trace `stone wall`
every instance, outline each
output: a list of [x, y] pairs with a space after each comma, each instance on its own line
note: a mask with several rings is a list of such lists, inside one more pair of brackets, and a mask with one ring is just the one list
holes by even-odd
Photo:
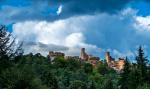
[[105, 56], [106, 60], [107, 63], [109, 67], [114, 69], [118, 71], [122, 71], [124, 67], [125, 61], [123, 58], [119, 58], [117, 61], [113, 60], [115, 59], [111, 57], [109, 52], [106, 52]]

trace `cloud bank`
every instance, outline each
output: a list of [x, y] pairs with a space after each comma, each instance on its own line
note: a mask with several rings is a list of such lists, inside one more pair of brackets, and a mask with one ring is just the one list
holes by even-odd
[[84, 47], [88, 49], [86, 50], [90, 53], [95, 52], [93, 51], [100, 49], [95, 45], [85, 43], [85, 39], [86, 40], [83, 34], [83, 29], [76, 27], [78, 26], [74, 24], [76, 23], [71, 23], [74, 18], [72, 18], [67, 20], [62, 20], [54, 22], [54, 23], [43, 21], [36, 21], [38, 22], [33, 21], [29, 21], [17, 23], [13, 25], [13, 33], [16, 37], [18, 41], [22, 41], [23, 39], [24, 44], [25, 52], [33, 52], [35, 53], [40, 52], [44, 55], [48, 54], [48, 51], [60, 51], [64, 52], [68, 55], [79, 55], [80, 49], [80, 48]]
[[[60, 51], [64, 52], [68, 55], [79, 55], [80, 53], [80, 48], [84, 47], [87, 49], [88, 53], [103, 57], [105, 51], [109, 51], [111, 52], [113, 56], [118, 57], [123, 56], [123, 57], [127, 56], [132, 57], [135, 55], [135, 51], [137, 47], [137, 46], [142, 45], [146, 47], [150, 44], [148, 41], [150, 38], [149, 33], [149, 22], [145, 23], [145, 19], [147, 19], [150, 17], [146, 17], [136, 16], [137, 11], [130, 8], [129, 8], [122, 11], [118, 14], [111, 15], [106, 13], [97, 14], [95, 15], [91, 15], [75, 16], [67, 19], [54, 21], [55, 22], [41, 21], [29, 21], [19, 22], [13, 25], [13, 33], [20, 41], [22, 40], [27, 44], [31, 42], [34, 43], [35, 47], [29, 47], [31, 44], [27, 47], [25, 45], [26, 50], [33, 52], [39, 52], [39, 50], [45, 55], [47, 54], [49, 50], [53, 50], [58, 49], [55, 51]], [[147, 51], [150, 52], [150, 50], [148, 47]], [[40, 46], [43, 45], [44, 43], [44, 46]]]
[[[88, 0], [35, 0], [28, 0], [24, 1], [20, 0], [0, 0], [0, 18], [1, 16], [0, 24], [5, 24], [13, 27], [11, 31], [18, 41], [24, 41], [24, 48], [26, 53], [31, 52], [35, 53], [40, 52], [46, 56], [49, 50], [60, 51], [64, 52], [68, 55], [79, 55], [80, 49], [81, 47], [85, 47], [87, 49], [88, 53], [93, 54], [100, 57], [104, 56], [104, 51], [110, 51], [114, 57], [124, 56], [123, 57], [127, 56], [131, 56], [131, 57], [135, 55], [135, 51], [138, 45], [142, 45], [147, 48], [146, 52], [147, 51], [149, 54], [150, 50], [148, 47], [150, 44], [149, 40], [150, 38], [149, 34], [150, 32], [150, 20], [149, 22], [150, 17], [145, 11], [147, 7], [145, 4], [149, 5], [149, 0], [92, 0], [94, 1]], [[144, 12], [146, 15], [145, 17], [143, 16]], [[137, 16], [142, 13], [143, 15]]]

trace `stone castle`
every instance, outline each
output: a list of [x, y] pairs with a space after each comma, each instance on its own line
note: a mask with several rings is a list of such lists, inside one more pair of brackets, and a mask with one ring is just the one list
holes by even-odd
[[[60, 56], [67, 60], [70, 59], [76, 59], [81, 61], [82, 62], [86, 62], [91, 64], [95, 67], [97, 65], [101, 63], [100, 58], [98, 57], [93, 56], [88, 54], [85, 52], [85, 48], [81, 48], [80, 56], [65, 56], [65, 54], [61, 52], [58, 52], [50, 51], [48, 57], [49, 57], [51, 61], [55, 59], [53, 58]], [[106, 52], [105, 57], [108, 67], [112, 68], [117, 71], [122, 71], [124, 67], [125, 61], [123, 58], [118, 58], [118, 59], [116, 62], [115, 59], [111, 57], [109, 52]]]
[[109, 52], [106, 52], [105, 56], [106, 60], [107, 63], [110, 68], [112, 68], [117, 71], [122, 71], [124, 67], [125, 61], [123, 58], [118, 58], [118, 60], [116, 62], [115, 59], [111, 57]]
[[85, 52], [85, 48], [81, 48], [80, 58], [82, 62], [83, 61], [84, 61], [89, 63], [93, 65], [94, 66], [95, 66], [100, 63], [100, 58], [99, 57], [95, 57], [91, 55], [89, 55]]
[[50, 61], [52, 61], [56, 58], [54, 57], [64, 57], [66, 55], [64, 53], [60, 52], [49, 51], [49, 53], [48, 57]]

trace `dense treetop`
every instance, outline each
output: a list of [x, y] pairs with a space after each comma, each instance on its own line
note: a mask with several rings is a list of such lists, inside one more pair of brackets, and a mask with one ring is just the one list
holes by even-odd
[[122, 73], [118, 73], [114, 70], [108, 67], [106, 62], [105, 60], [100, 64], [95, 67], [94, 68], [91, 64], [84, 62], [79, 61], [81, 60], [71, 59], [66, 60], [62, 57], [57, 57], [52, 61], [49, 60], [49, 58], [43, 56], [38, 53], [39, 54], [35, 54], [29, 53], [31, 54], [22, 55], [22, 52], [19, 45], [15, 50], [12, 46], [13, 45], [15, 40], [11, 41], [10, 42], [11, 36], [11, 34], [6, 33], [6, 28], [3, 26], [1, 26], [0, 31], [0, 89], [150, 89], [150, 66], [148, 61], [144, 54], [144, 49], [140, 46], [138, 50], [138, 54], [135, 58], [136, 62], [131, 64], [130, 59], [126, 58], [124, 69]]

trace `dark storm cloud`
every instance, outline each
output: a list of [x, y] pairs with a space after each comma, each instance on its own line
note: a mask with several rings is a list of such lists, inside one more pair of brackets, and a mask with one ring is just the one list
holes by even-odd
[[[0, 0], [0, 15], [2, 18], [1, 22], [0, 23], [10, 23], [19, 21], [30, 20], [41, 20], [54, 21], [58, 19], [64, 19], [69, 17], [81, 15], [88, 14], [92, 14], [99, 13], [103, 12], [111, 14], [116, 13], [120, 10], [124, 8], [131, 0], [91, 0], [93, 1], [89, 0]], [[58, 16], [56, 12], [61, 4], [63, 6], [62, 11], [63, 12], [59, 15]]]
[[[86, 14], [98, 12], [116, 13], [118, 11], [125, 7], [126, 5], [127, 4], [132, 1], [134, 0], [91, 0], [93, 1], [89, 0], [44, 0], [44, 2], [46, 2], [50, 5], [55, 4], [59, 5], [60, 4], [64, 5], [63, 10], [65, 15], [66, 14], [72, 14], [70, 15], [77, 14], [75, 15], [82, 14]], [[43, 0], [39, 0], [38, 2], [40, 5], [43, 1]], [[34, 3], [35, 0], [33, 0]]]
[[91, 0], [93, 1], [89, 0], [65, 0], [67, 1], [63, 4], [65, 5], [63, 11], [64, 9], [64, 13], [73, 14], [92, 14], [96, 12], [104, 12], [111, 13], [115, 13], [125, 7], [127, 3], [128, 3], [132, 0]]
[[42, 51], [51, 51], [49, 50], [56, 51], [65, 51], [69, 49], [69, 48], [61, 45], [47, 44], [46, 44], [39, 42], [24, 42], [23, 48], [24, 47], [25, 48], [29, 48], [29, 51], [31, 47], [35, 47], [37, 49], [35, 50]]

